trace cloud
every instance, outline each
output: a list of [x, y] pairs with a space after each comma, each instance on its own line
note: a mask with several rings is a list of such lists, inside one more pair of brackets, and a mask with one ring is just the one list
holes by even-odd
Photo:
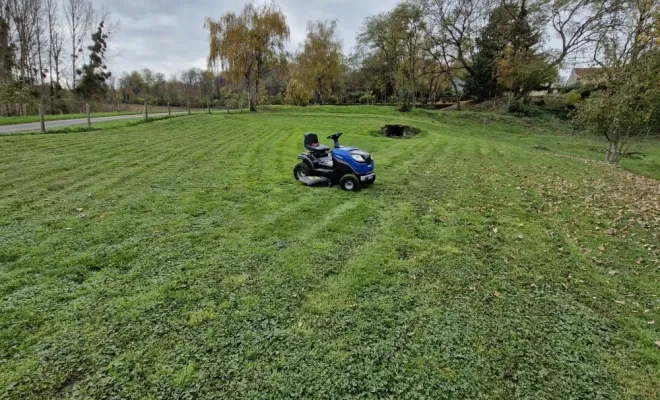
[[[110, 41], [112, 58], [110, 64], [113, 74], [117, 76], [124, 72], [146, 68], [169, 75], [191, 67], [205, 68], [208, 51], [207, 33], [203, 28], [204, 19], [208, 17], [217, 18], [226, 11], [240, 12], [244, 3], [236, 1], [200, 0], [194, 1], [166, 0], [92, 0], [96, 8], [107, 7], [112, 13], [112, 18], [120, 20], [120, 30]], [[339, 34], [343, 41], [345, 54], [350, 52], [355, 43], [355, 36], [363, 21], [367, 16], [390, 10], [395, 6], [398, 0], [280, 0], [278, 3], [287, 18], [291, 31], [291, 39], [287, 47], [288, 51], [295, 51], [305, 38], [307, 21], [337, 19]]]

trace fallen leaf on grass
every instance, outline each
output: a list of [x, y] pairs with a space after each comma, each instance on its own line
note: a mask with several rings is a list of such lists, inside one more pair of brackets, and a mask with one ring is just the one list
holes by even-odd
[[656, 347], [660, 348], [660, 340], [658, 341], [655, 342]]
[[83, 212], [85, 210], [82, 208], [77, 208], [76, 210], [79, 212]]
[[498, 228], [494, 228], [493, 231], [494, 233], [498, 233]]
[[636, 264], [640, 265], [643, 261], [643, 258], [640, 258], [636, 260]]
[[499, 292], [495, 291], [493, 295], [494, 295], [494, 296], [499, 298], [501, 296]]
[[654, 325], [655, 323], [655, 321], [650, 321], [646, 324], [650, 325]]
[[624, 305], [626, 304], [625, 301], [615, 301], [615, 303]]
[[302, 326], [302, 321], [299, 321], [298, 324], [298, 328], [301, 328]]
[[603, 245], [602, 245], [598, 247], [598, 250], [602, 252], [606, 251], [605, 250], [605, 246]]

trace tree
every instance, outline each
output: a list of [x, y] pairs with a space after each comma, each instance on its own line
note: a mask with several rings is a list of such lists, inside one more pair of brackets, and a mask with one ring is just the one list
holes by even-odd
[[389, 13], [383, 13], [367, 18], [357, 37], [357, 53], [361, 55], [362, 67], [368, 70], [367, 74], [368, 78], [367, 90], [371, 89], [381, 94], [381, 98], [384, 102], [397, 91], [397, 76], [398, 62], [401, 52], [398, 32], [391, 22]]
[[550, 26], [560, 40], [560, 49], [554, 55], [551, 65], [556, 67], [562, 65], [567, 56], [587, 50], [596, 42], [603, 27], [612, 22], [612, 16], [621, 9], [622, 0], [552, 0], [547, 2]]
[[224, 13], [218, 21], [207, 18], [205, 22], [205, 27], [209, 32], [209, 55], [208, 59], [209, 67], [215, 67], [218, 62], [227, 70], [232, 81], [237, 85], [240, 80], [244, 80], [247, 90], [249, 107], [251, 111], [256, 111], [257, 97], [257, 89], [264, 66], [269, 63], [275, 54], [283, 51], [284, 43], [289, 37], [290, 32], [284, 15], [274, 2], [257, 8], [251, 3], [247, 3], [240, 15], [230, 12]]
[[45, 0], [46, 18], [49, 44], [48, 48], [49, 70], [51, 109], [51, 114], [53, 111], [53, 102], [56, 97], [59, 97], [59, 93], [61, 89], [60, 78], [60, 67], [62, 63], [62, 54], [64, 42], [64, 34], [59, 22], [59, 13], [57, 0]]
[[540, 47], [544, 24], [542, 9], [532, 1], [520, 0], [499, 8], [500, 13], [505, 15], [497, 21], [499, 29], [502, 33], [501, 37], [503, 51], [497, 58], [497, 72], [498, 84], [518, 98], [526, 98], [533, 89], [543, 89], [547, 85], [555, 80], [557, 76], [556, 68], [549, 62], [548, 55], [541, 51]]
[[423, 60], [421, 53], [422, 49], [422, 44], [424, 40], [422, 35], [425, 29], [425, 24], [421, 7], [408, 3], [401, 3], [391, 12], [390, 17], [395, 32], [398, 32], [401, 52], [401, 58], [398, 64], [398, 77], [400, 81], [399, 85], [405, 93], [401, 98], [402, 102], [401, 111], [407, 111], [416, 103], [417, 84], [417, 80]]
[[401, 110], [409, 110], [415, 104], [417, 91], [417, 81], [422, 69], [423, 60], [422, 49], [425, 26], [424, 16], [422, 7], [416, 3], [406, 2], [398, 5], [390, 12], [367, 18], [364, 26], [358, 36], [358, 44], [362, 52], [370, 52], [371, 59], [380, 58], [380, 62], [385, 66], [386, 82], [386, 92], [396, 94], [402, 104]]
[[593, 96], [581, 103], [578, 107], [577, 120], [593, 133], [604, 136], [608, 141], [605, 159], [611, 163], [616, 163], [624, 156], [630, 143], [636, 138], [658, 132], [660, 128], [660, 87], [657, 83], [660, 79], [660, 48], [639, 56], [637, 61], [613, 71], [607, 75], [606, 90], [599, 96]]
[[308, 106], [312, 97], [312, 90], [307, 87], [305, 83], [296, 79], [291, 79], [287, 87], [285, 100], [287, 104], [299, 106]]
[[472, 71], [466, 82], [466, 92], [481, 101], [501, 95], [506, 91], [511, 94], [511, 98], [528, 100], [528, 94], [534, 89], [542, 89], [557, 78], [556, 66], [549, 61], [549, 55], [541, 50], [544, 17], [543, 10], [537, 3], [521, 0], [502, 4], [491, 11], [488, 22], [475, 42], [477, 51], [473, 58]]
[[593, 61], [603, 69], [617, 68], [630, 63], [635, 63], [642, 54], [657, 46], [657, 19], [660, 14], [660, 4], [655, 0], [616, 0], [617, 7], [613, 7], [613, 11], [608, 16], [607, 23], [601, 24], [598, 28], [593, 49]]
[[203, 71], [197, 68], [193, 68], [185, 71], [181, 74], [181, 78], [184, 86], [184, 90], [186, 101], [186, 106], [191, 106], [193, 99], [201, 97], [200, 84]]
[[87, 0], [63, 0], [65, 18], [67, 25], [71, 49], [70, 58], [71, 56], [72, 80], [72, 87], [76, 88], [77, 67], [79, 59], [83, 52], [82, 44], [84, 39], [90, 31], [94, 13], [91, 2]]
[[15, 47], [11, 40], [11, 36], [9, 16], [9, 11], [8, 7], [0, 7], [0, 80], [6, 81], [12, 79], [12, 72], [14, 65]]
[[212, 71], [208, 70], [202, 72], [200, 76], [200, 104], [209, 106], [212, 102], [213, 96], [215, 91], [214, 80], [214, 75]]
[[307, 36], [296, 58], [297, 66], [294, 74], [298, 80], [302, 81], [307, 88], [311, 88], [315, 101], [321, 104], [325, 103], [332, 93], [334, 89], [338, 88], [342, 77], [342, 58], [341, 51], [342, 45], [341, 41], [337, 36], [337, 21], [325, 22], [317, 21], [307, 23]]
[[105, 63], [105, 54], [107, 50], [107, 40], [109, 36], [104, 30], [104, 22], [101, 21], [96, 31], [92, 36], [92, 44], [88, 48], [90, 54], [88, 63], [83, 65], [81, 69], [76, 72], [81, 78], [76, 89], [76, 93], [87, 100], [97, 99], [105, 94], [107, 89], [107, 80], [112, 76]]
[[18, 55], [16, 60], [19, 71], [19, 80], [22, 85], [33, 85], [38, 80], [32, 74], [40, 71], [33, 68], [32, 61], [32, 51], [36, 46], [39, 21], [39, 13], [42, 3], [38, 0], [8, 0], [6, 4], [6, 10], [13, 22], [16, 35]]
[[420, 0], [425, 13], [427, 39], [431, 45], [426, 48], [440, 47], [440, 52], [445, 54], [450, 62], [461, 66], [469, 76], [475, 75], [473, 64], [476, 49], [474, 45], [477, 38], [485, 25], [491, 10], [492, 0]]

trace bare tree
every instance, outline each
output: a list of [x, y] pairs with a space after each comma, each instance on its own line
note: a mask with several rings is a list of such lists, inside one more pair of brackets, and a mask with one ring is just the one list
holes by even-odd
[[655, 0], [616, 0], [617, 8], [612, 12], [607, 21], [599, 26], [593, 49], [593, 61], [603, 68], [618, 67], [631, 63], [635, 63], [644, 52], [656, 45], [655, 29], [656, 19], [660, 12], [660, 4]]
[[493, 0], [429, 0], [423, 1], [427, 22], [426, 36], [428, 41], [427, 48], [437, 47], [436, 57], [440, 56], [452, 64], [459, 64], [468, 74], [473, 75], [472, 59], [475, 51], [474, 43], [481, 29], [486, 23]]
[[[44, 25], [44, 17], [43, 13], [44, 9], [43, 4], [43, 0], [37, 0], [35, 3], [35, 33], [36, 47], [34, 50], [36, 57], [36, 62], [38, 65], [38, 80], [42, 87], [44, 86], [44, 82], [46, 75], [42, 55], [43, 47], [45, 44], [46, 39], [44, 36], [45, 32], [43, 27]], [[37, 83], [35, 79], [35, 84]]]
[[552, 62], [553, 66], [561, 65], [569, 55], [585, 50], [594, 45], [597, 41], [603, 26], [608, 24], [613, 14], [621, 9], [621, 0], [554, 0], [549, 3], [549, 19], [551, 27], [561, 42], [559, 51]]
[[72, 78], [72, 88], [76, 88], [76, 80], [78, 60], [83, 52], [83, 43], [84, 39], [89, 33], [94, 21], [94, 11], [91, 2], [87, 0], [63, 0], [63, 4], [66, 22], [71, 46]]
[[40, 0], [7, 0], [7, 7], [13, 23], [18, 43], [18, 63], [20, 79], [23, 84], [29, 83], [33, 83], [33, 74], [31, 57], [36, 41], [37, 26], [39, 18]]
[[[51, 91], [51, 95], [56, 83], [59, 83], [60, 79], [60, 66], [62, 62], [62, 54], [64, 42], [64, 33], [59, 21], [59, 17], [58, 0], [45, 0], [46, 16], [49, 41], [49, 49], [48, 53], [49, 57], [49, 72]], [[54, 73], [55, 80], [53, 80], [53, 71]]]
[[11, 36], [11, 16], [5, 0], [0, 0], [0, 82], [1, 82], [10, 77], [14, 64], [14, 48]]

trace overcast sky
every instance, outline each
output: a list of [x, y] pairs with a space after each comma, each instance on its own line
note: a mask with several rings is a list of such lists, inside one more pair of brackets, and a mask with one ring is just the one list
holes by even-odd
[[[98, 10], [104, 4], [112, 13], [114, 19], [120, 19], [120, 30], [110, 41], [112, 55], [111, 70], [116, 77], [124, 72], [146, 68], [169, 75], [191, 67], [205, 68], [208, 51], [207, 35], [203, 27], [204, 18], [209, 17], [217, 19], [226, 11], [240, 12], [245, 2], [241, 0], [91, 0]], [[311, 20], [338, 20], [339, 34], [343, 40], [344, 52], [348, 53], [354, 47], [356, 34], [365, 17], [392, 9], [398, 0], [279, 0], [277, 2], [286, 16], [291, 32], [288, 50], [295, 51], [299, 43], [304, 40], [307, 22]], [[264, 0], [258, 0], [254, 4], [263, 4]]]

